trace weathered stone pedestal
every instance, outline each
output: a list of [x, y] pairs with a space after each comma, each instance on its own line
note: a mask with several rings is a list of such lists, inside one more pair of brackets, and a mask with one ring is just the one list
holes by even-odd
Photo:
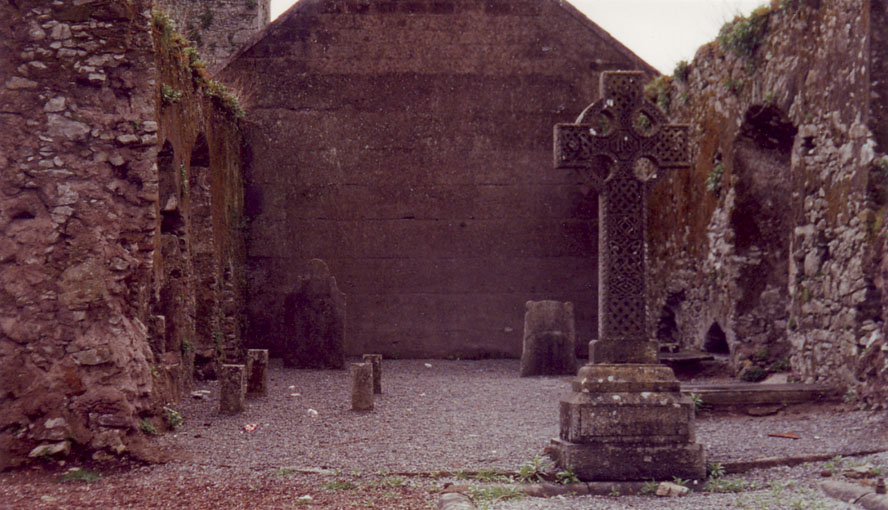
[[560, 401], [560, 438], [553, 441], [549, 451], [561, 469], [571, 468], [582, 480], [662, 480], [674, 477], [701, 479], [706, 475], [702, 445], [695, 444], [694, 407], [689, 398], [681, 395], [678, 381], [669, 367], [653, 364], [601, 364], [583, 366], [572, 384], [572, 392]]

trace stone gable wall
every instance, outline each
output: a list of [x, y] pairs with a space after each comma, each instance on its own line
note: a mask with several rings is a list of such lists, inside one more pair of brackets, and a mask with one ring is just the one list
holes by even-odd
[[221, 72], [225, 80], [248, 92], [249, 111], [245, 131], [252, 153], [248, 169], [247, 198], [251, 342], [274, 347], [282, 336], [283, 296], [294, 287], [308, 259], [323, 258], [347, 298], [346, 353], [377, 352], [397, 356], [520, 356], [524, 305], [528, 299], [555, 299], [575, 303], [580, 343], [584, 345], [597, 332], [597, 201], [575, 176], [552, 170], [552, 129], [555, 123], [571, 121], [597, 97], [598, 72], [608, 69], [652, 69], [566, 4], [555, 2], [418, 1], [414, 2], [303, 0], [269, 27]]
[[695, 165], [689, 173], [669, 176], [651, 199], [654, 210], [671, 212], [651, 215], [651, 330], [658, 330], [662, 339], [676, 338], [687, 347], [710, 348], [726, 343], [734, 369], [744, 373], [757, 366], [763, 374], [789, 368], [802, 381], [832, 383], [874, 403], [883, 386], [884, 309], [882, 255], [885, 236], [884, 177], [879, 167], [884, 134], [883, 55], [885, 3], [880, 1], [827, 0], [790, 2], [783, 7], [762, 11], [764, 27], [759, 44], [748, 57], [713, 43], [701, 48], [689, 68], [688, 81], [674, 80], [671, 95], [674, 119], [691, 122]]

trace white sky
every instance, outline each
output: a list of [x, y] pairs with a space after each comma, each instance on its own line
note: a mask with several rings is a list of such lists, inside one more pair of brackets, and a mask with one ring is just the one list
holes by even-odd
[[[568, 0], [592, 20], [649, 63], [665, 74], [671, 74], [676, 63], [682, 59], [691, 61], [698, 47], [714, 39], [723, 23], [732, 19], [737, 14], [747, 14], [768, 0]], [[293, 4], [295, 0], [271, 0], [271, 18], [275, 18]]]

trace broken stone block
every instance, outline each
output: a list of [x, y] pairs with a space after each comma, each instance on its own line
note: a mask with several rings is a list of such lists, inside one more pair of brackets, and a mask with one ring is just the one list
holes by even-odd
[[373, 390], [374, 394], [381, 394], [381, 370], [382, 354], [363, 354], [363, 362], [371, 364], [373, 377]]
[[58, 443], [41, 445], [32, 449], [28, 456], [31, 458], [45, 457], [50, 456], [66, 456], [70, 454], [71, 445], [70, 441], [63, 441]]
[[657, 486], [656, 495], [660, 497], [680, 497], [685, 495], [689, 492], [689, 488], [672, 482], [662, 482]]
[[284, 304], [283, 359], [285, 367], [321, 369], [342, 369], [345, 365], [344, 345], [345, 331], [346, 297], [339, 289], [326, 264], [322, 260], [314, 259], [309, 262], [307, 276], [301, 279], [299, 288], [286, 296]]
[[352, 409], [356, 411], [367, 411], [372, 410], [374, 405], [373, 380], [372, 365], [369, 363], [352, 363], [350, 369], [352, 388]]
[[268, 350], [264, 349], [249, 349], [247, 352], [247, 362], [246, 367], [247, 387], [246, 394], [249, 396], [266, 396], [268, 383]]
[[526, 310], [525, 317], [524, 335], [520, 374], [522, 377], [538, 375], [573, 375], [576, 371], [576, 341], [574, 313], [572, 302], [546, 301], [527, 301], [525, 305]]
[[219, 376], [220, 386], [220, 414], [228, 414], [226, 415], [238, 414], [244, 411], [245, 407], [244, 400], [246, 387], [245, 386], [245, 365], [222, 364]]

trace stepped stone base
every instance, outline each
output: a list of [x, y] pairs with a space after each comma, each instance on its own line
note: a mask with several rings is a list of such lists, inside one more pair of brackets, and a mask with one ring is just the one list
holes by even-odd
[[705, 464], [702, 446], [695, 443], [693, 403], [680, 393], [680, 386], [671, 369], [662, 365], [639, 364], [615, 364], [611, 365], [587, 365], [581, 368], [572, 384], [572, 391], [560, 403], [561, 423], [560, 438], [553, 441], [548, 451], [561, 469], [571, 468], [582, 480], [631, 480], [670, 479], [674, 477], [701, 479], [705, 477]]

